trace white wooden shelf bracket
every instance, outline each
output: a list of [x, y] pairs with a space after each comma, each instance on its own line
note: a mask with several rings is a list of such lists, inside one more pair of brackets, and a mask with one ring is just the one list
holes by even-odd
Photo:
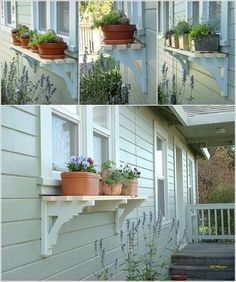
[[117, 45], [103, 45], [103, 47], [102, 52], [108, 54], [112, 57], [117, 61], [123, 64], [131, 70], [135, 77], [137, 82], [140, 86], [142, 90], [143, 93], [147, 94], [147, 65], [146, 52], [146, 48], [139, 43], [131, 43], [133, 44]]
[[222, 96], [228, 96], [228, 58], [226, 53], [222, 53], [218, 52], [208, 53], [205, 52], [203, 53], [186, 51], [167, 47], [163, 49], [169, 53], [179, 61], [183, 69], [185, 69], [187, 76], [189, 73], [189, 62], [195, 62], [201, 66], [209, 72], [216, 81], [218, 85], [220, 92]]
[[11, 45], [10, 49], [14, 50], [17, 54], [26, 59], [33, 72], [37, 72], [37, 66], [39, 66], [50, 72], [55, 74], [64, 80], [68, 90], [70, 94], [73, 99], [78, 99], [78, 68], [76, 59], [70, 57], [66, 57], [63, 59], [57, 59], [53, 60], [45, 59], [41, 59], [38, 54], [32, 52], [29, 50], [21, 48], [23, 47]]
[[111, 211], [115, 213], [115, 234], [119, 233], [120, 228], [126, 217], [126, 216], [145, 201], [147, 200], [147, 197], [136, 197], [132, 198], [128, 196], [43, 196], [41, 203], [41, 250], [42, 256], [46, 257], [52, 255], [52, 248], [57, 242], [59, 231], [63, 224], [71, 220], [75, 216], [82, 214], [92, 213], [99, 212], [111, 212]]

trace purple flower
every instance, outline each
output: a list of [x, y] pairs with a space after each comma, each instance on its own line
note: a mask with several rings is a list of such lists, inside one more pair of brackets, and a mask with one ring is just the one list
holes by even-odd
[[94, 160], [90, 157], [87, 158], [87, 163], [88, 161], [90, 165], [93, 165], [94, 164]]

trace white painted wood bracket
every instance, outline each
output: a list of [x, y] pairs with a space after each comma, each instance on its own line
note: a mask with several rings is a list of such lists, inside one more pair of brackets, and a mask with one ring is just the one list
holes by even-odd
[[104, 44], [103, 47], [102, 52], [108, 54], [116, 60], [123, 64], [130, 69], [133, 73], [135, 77], [137, 82], [140, 86], [142, 90], [143, 93], [147, 93], [147, 68], [146, 49], [142, 43], [131, 43], [133, 44], [115, 45], [108, 45]]
[[56, 59], [52, 60], [48, 59], [41, 59], [38, 54], [32, 52], [19, 46], [12, 45], [11, 44], [10, 49], [14, 50], [17, 54], [21, 55], [21, 57], [26, 59], [33, 72], [36, 72], [37, 68], [37, 66], [39, 66], [50, 72], [55, 74], [64, 80], [68, 90], [70, 94], [73, 99], [78, 99], [78, 80], [77, 82], [78, 71], [77, 60], [73, 58], [69, 57], [65, 57], [64, 59]]
[[187, 75], [189, 72], [189, 62], [193, 61], [200, 65], [210, 73], [216, 81], [219, 87], [222, 96], [228, 96], [228, 58], [226, 53], [214, 52], [208, 52], [210, 53], [204, 52], [203, 53], [197, 52], [192, 52], [173, 48], [167, 47], [163, 49], [169, 53], [179, 61], [183, 69], [185, 69]]
[[52, 248], [57, 242], [59, 231], [63, 224], [71, 220], [75, 216], [82, 214], [90, 213], [94, 212], [98, 212], [115, 211], [115, 234], [119, 233], [120, 228], [126, 217], [126, 216], [145, 201], [147, 201], [147, 197], [114, 196], [43, 196], [41, 203], [41, 248], [42, 256], [46, 257], [52, 255]]

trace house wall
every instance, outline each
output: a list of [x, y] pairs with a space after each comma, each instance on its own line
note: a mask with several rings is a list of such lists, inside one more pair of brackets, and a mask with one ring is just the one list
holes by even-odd
[[[40, 110], [38, 106], [3, 106], [2, 111], [2, 224], [2, 280], [92, 280], [97, 267], [94, 252], [94, 241], [103, 238], [107, 254], [104, 261], [109, 264], [116, 258], [122, 259], [119, 235], [114, 235], [114, 212], [92, 213], [75, 217], [61, 227], [57, 243], [53, 248], [53, 255], [46, 258], [41, 257], [40, 236], [40, 187], [39, 183], [40, 171]], [[142, 172], [139, 181], [139, 195], [148, 196], [149, 201], [128, 215], [130, 219], [141, 218], [144, 211], [148, 213], [155, 210], [154, 167], [153, 157], [154, 151], [154, 122], [161, 126], [167, 131], [168, 137], [167, 165], [168, 169], [168, 218], [176, 217], [175, 166], [175, 149], [177, 137], [185, 159], [187, 153], [192, 154], [186, 146], [183, 138], [173, 131], [168, 129], [165, 119], [155, 114], [147, 107], [124, 107], [119, 107], [119, 160], [121, 164], [127, 162], [137, 167]], [[164, 253], [164, 247], [169, 234], [169, 221], [167, 220], [163, 226], [160, 241], [160, 254]], [[186, 194], [187, 186], [186, 182], [187, 168], [185, 160], [183, 164], [184, 193]], [[124, 279], [124, 274], [121, 270], [122, 266], [118, 270], [116, 279]], [[187, 197], [185, 196], [183, 203], [187, 203]]]
[[[64, 80], [58, 76], [53, 73], [46, 70], [41, 67], [37, 66], [36, 72], [32, 71], [26, 59], [20, 57], [20, 64], [24, 64], [28, 67], [30, 74], [29, 76], [32, 81], [38, 81], [38, 80], [42, 74], [49, 76], [51, 81], [57, 89], [52, 98], [52, 104], [78, 104], [78, 102], [71, 98], [71, 96], [67, 89], [67, 87]], [[10, 48], [12, 42], [11, 31], [11, 27], [7, 26], [1, 25], [0, 34], [1, 32], [1, 56], [0, 63], [11, 62], [12, 58], [16, 56], [16, 52]], [[32, 13], [32, 1], [16, 1], [16, 24], [20, 23], [29, 26], [30, 30], [32, 27], [33, 16]]]
[[[228, 75], [228, 97], [222, 97], [220, 93], [219, 88], [215, 80], [210, 73], [206, 71], [203, 67], [193, 62], [190, 62], [189, 76], [194, 75], [194, 86], [193, 95], [194, 99], [192, 100], [191, 104], [229, 104], [234, 103], [234, 87], [235, 65], [234, 66], [235, 58], [235, 54], [234, 39], [235, 34], [234, 30], [235, 20], [235, 12], [234, 14], [235, 5], [233, 1], [230, 1], [228, 5], [228, 33], [230, 41], [230, 46], [225, 50], [223, 47], [223, 51], [228, 53], [229, 62]], [[181, 65], [173, 56], [169, 55], [169, 53], [164, 51], [163, 35], [160, 35], [158, 42], [158, 56], [159, 63], [158, 74], [158, 83], [162, 81], [162, 65], [166, 62], [168, 69], [168, 77], [171, 82], [172, 80], [172, 75], [175, 75], [178, 81], [179, 89], [181, 88], [182, 82], [183, 73]], [[174, 3], [174, 14], [175, 24], [181, 19], [186, 19], [186, 1], [179, 1]], [[186, 87], [186, 91], [183, 99], [179, 99], [181, 104], [189, 104], [188, 99], [190, 95], [189, 79], [188, 77]]]

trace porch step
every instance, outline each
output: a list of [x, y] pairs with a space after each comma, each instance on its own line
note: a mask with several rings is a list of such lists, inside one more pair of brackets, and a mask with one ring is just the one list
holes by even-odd
[[171, 267], [170, 272], [170, 278], [172, 275], [179, 274], [186, 274], [189, 280], [195, 279], [198, 280], [234, 280], [234, 266], [229, 266], [225, 269], [209, 269], [208, 265], [204, 266], [200, 265], [194, 266], [196, 265], [175, 265]]
[[170, 269], [170, 276], [177, 274], [184, 274], [188, 276], [188, 280], [234, 280], [234, 266], [235, 262], [234, 249], [234, 243], [194, 243], [188, 245], [176, 254], [172, 256], [172, 261], [173, 265]]

